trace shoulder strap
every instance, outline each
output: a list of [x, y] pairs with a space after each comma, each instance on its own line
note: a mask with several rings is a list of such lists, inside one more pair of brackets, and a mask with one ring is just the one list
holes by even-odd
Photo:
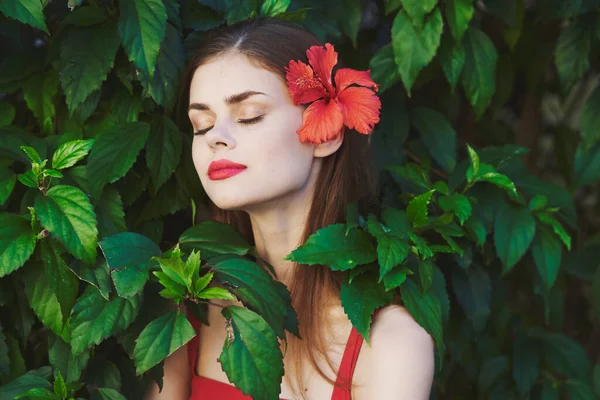
[[[350, 386], [353, 377], [356, 364], [364, 339], [354, 326], [353, 326], [346, 345], [338, 373], [332, 396], [332, 400], [351, 400], [351, 393]], [[373, 314], [373, 322], [375, 317], [381, 309], [380, 306]]]

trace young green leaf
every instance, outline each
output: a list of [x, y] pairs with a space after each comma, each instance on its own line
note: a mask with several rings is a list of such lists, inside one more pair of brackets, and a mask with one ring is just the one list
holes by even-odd
[[194, 289], [195, 293], [198, 293], [205, 289], [209, 284], [212, 281], [214, 274], [213, 272], [209, 272], [196, 280], [194, 284]]
[[275, 334], [264, 319], [259, 315], [250, 310], [236, 306], [230, 306], [223, 309], [221, 313], [228, 321], [227, 331], [228, 335], [221, 354], [218, 360], [230, 381], [234, 383], [243, 393], [251, 396], [256, 399], [264, 399], [277, 398], [280, 392], [280, 388], [284, 371], [281, 351]]
[[212, 288], [207, 288], [201, 291], [196, 297], [202, 299], [220, 299], [236, 301], [238, 299], [227, 290], [222, 288], [216, 287], [210, 287]]
[[431, 62], [435, 55], [439, 45], [443, 29], [443, 23], [440, 11], [437, 8], [430, 16], [426, 18], [422, 27], [416, 29], [405, 10], [399, 11], [394, 20], [392, 27], [392, 45], [394, 52], [395, 61], [400, 75], [409, 95], [413, 85], [420, 71]]
[[33, 388], [13, 398], [16, 400], [19, 399], [25, 399], [46, 400], [62, 400], [57, 394], [46, 388]]
[[260, 13], [261, 16], [274, 16], [286, 12], [286, 11], [290, 4], [291, 0], [266, 0], [262, 2]]
[[109, 266], [112, 270], [111, 275], [118, 293], [123, 297], [129, 297], [133, 296], [142, 290], [148, 278], [148, 271], [157, 264], [150, 258], [161, 255], [161, 249], [150, 239], [142, 235], [131, 232], [123, 232], [103, 239], [99, 245]]
[[284, 259], [308, 265], [320, 264], [329, 266], [332, 270], [348, 270], [360, 264], [366, 264], [376, 260], [377, 254], [368, 235], [360, 229], [354, 229], [349, 232], [347, 236], [345, 234], [346, 228], [345, 224], [333, 224], [319, 230], [310, 236], [306, 242], [292, 252]]
[[7, 275], [21, 267], [29, 258], [33, 252], [36, 244], [36, 237], [32, 230], [28, 220], [17, 215], [12, 214], [0, 213], [0, 277]]
[[96, 139], [89, 139], [87, 140], [76, 140], [63, 143], [54, 153], [52, 159], [52, 167], [59, 170], [67, 168], [72, 166], [87, 155], [91, 149]]
[[54, 392], [59, 398], [64, 399], [68, 396], [68, 390], [65, 382], [60, 371], [58, 371], [55, 381], [53, 386]]
[[152, 271], [153, 274], [159, 279], [159, 283], [166, 289], [160, 293], [164, 297], [177, 300], [177, 304], [182, 299], [185, 294], [186, 290], [186, 286], [177, 281], [173, 279], [163, 271]]
[[195, 335], [194, 329], [182, 311], [172, 311], [154, 320], [142, 331], [137, 339], [133, 355], [137, 375], [141, 374], [148, 370], [163, 360], [179, 348], [191, 340]]
[[32, 147], [28, 146], [20, 146], [21, 149], [28, 157], [33, 163], [41, 164], [42, 162], [40, 156], [36, 150]]
[[92, 391], [90, 400], [127, 400], [126, 397], [113, 388], [99, 388]]
[[426, 224], [428, 220], [428, 211], [427, 207], [435, 190], [431, 190], [427, 192], [417, 196], [410, 201], [406, 209], [406, 214], [408, 219], [413, 225], [413, 227], [421, 226]]
[[75, 186], [59, 185], [49, 189], [45, 196], [38, 195], [34, 202], [38, 217], [43, 227], [56, 237], [76, 258], [89, 263], [94, 263], [96, 258], [97, 234], [98, 236], [96, 216], [88, 196]]

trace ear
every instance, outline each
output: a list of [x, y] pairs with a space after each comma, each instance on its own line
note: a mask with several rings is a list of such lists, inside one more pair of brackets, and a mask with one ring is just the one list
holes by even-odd
[[342, 129], [339, 134], [332, 139], [328, 141], [315, 145], [313, 155], [317, 158], [321, 158], [326, 157], [336, 152], [341, 146], [343, 142], [344, 138], [344, 129]]

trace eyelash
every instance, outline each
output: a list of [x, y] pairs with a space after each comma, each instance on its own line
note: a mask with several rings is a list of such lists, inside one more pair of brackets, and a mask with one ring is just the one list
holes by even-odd
[[[259, 122], [264, 118], [264, 114], [250, 119], [242, 120], [238, 120], [238, 122], [247, 125]], [[201, 135], [207, 133], [212, 127], [200, 130], [194, 132], [194, 135]]]

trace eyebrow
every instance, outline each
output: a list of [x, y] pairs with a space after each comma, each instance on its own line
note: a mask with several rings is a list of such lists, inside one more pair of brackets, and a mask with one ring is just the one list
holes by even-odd
[[[247, 99], [252, 96], [257, 95], [263, 95], [268, 96], [264, 93], [255, 91], [246, 91], [241, 93], [231, 95], [226, 97], [224, 100], [227, 105], [237, 104]], [[193, 110], [210, 110], [210, 107], [208, 105], [201, 103], [191, 103], [188, 108], [188, 111]]]

